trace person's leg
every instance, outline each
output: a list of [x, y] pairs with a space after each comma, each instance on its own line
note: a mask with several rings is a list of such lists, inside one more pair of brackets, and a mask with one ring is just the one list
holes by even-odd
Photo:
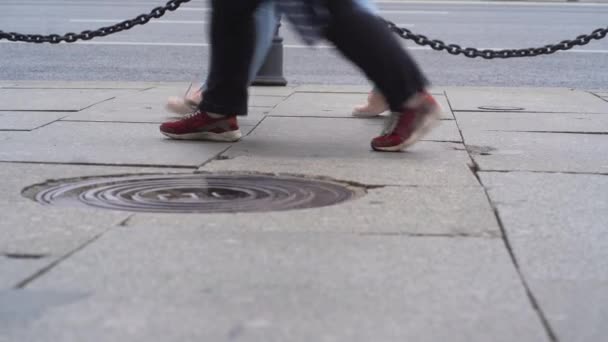
[[247, 115], [248, 86], [249, 70], [253, 56], [255, 44], [255, 29], [253, 12], [256, 8], [259, 1], [251, 0], [246, 1], [238, 0], [212, 0], [211, 41], [211, 61], [207, 84], [203, 99], [199, 107], [202, 111], [225, 115]]
[[237, 141], [241, 136], [235, 115], [247, 115], [248, 85], [249, 70], [255, 43], [255, 33], [253, 13], [260, 0], [212, 0], [211, 31], [211, 56], [210, 71], [205, 91], [198, 111], [181, 120], [163, 123], [160, 128], [161, 132], [166, 136], [177, 139], [193, 139], [227, 141]]
[[390, 31], [379, 19], [355, 6], [351, 0], [327, 0], [331, 16], [331, 22], [327, 32], [327, 36], [345, 56], [358, 66], [386, 97], [391, 110], [396, 111], [401, 110], [403, 103], [409, 98], [426, 87], [427, 82], [415, 63], [395, 39]]
[[[388, 105], [384, 97], [378, 88], [374, 87], [368, 95], [366, 104], [356, 106], [353, 110], [352, 115], [358, 117], [372, 117], [377, 116], [388, 110]], [[378, 9], [375, 4], [372, 0], [354, 0], [355, 5], [359, 6], [362, 9], [373, 15], [377, 15]]]
[[256, 10], [254, 19], [255, 23], [256, 41], [256, 45], [251, 65], [248, 84], [250, 85], [253, 81], [266, 60], [269, 52], [272, 45], [278, 23], [278, 19], [274, 0], [264, 0]]
[[[255, 24], [255, 48], [248, 78], [248, 85], [252, 83], [265, 61], [273, 41], [278, 21], [274, 0], [263, 0], [255, 12], [254, 20]], [[202, 95], [206, 87], [206, 83], [202, 83], [199, 88], [193, 91], [188, 91], [186, 95], [182, 97], [173, 96], [169, 98], [166, 106], [167, 110], [173, 113], [184, 115], [195, 112], [202, 100]]]
[[372, 141], [372, 147], [377, 150], [383, 150], [388, 151], [399, 150], [413, 143], [430, 128], [433, 121], [438, 115], [439, 107], [433, 99], [425, 93], [425, 89], [428, 83], [416, 64], [396, 40], [385, 24], [376, 17], [354, 5], [352, 0], [327, 0], [327, 4], [331, 15], [331, 21], [327, 31], [327, 36], [345, 56], [362, 69], [366, 75], [379, 89], [386, 99], [393, 114], [389, 119], [382, 135]]

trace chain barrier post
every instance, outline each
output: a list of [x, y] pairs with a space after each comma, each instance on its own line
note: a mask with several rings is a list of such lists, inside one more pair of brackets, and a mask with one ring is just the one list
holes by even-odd
[[279, 32], [281, 25], [281, 15], [277, 14], [278, 18], [277, 25], [271, 48], [270, 49], [264, 63], [258, 72], [256, 77], [252, 83], [255, 86], [286, 86], [288, 82], [283, 75], [283, 39], [280, 35]]

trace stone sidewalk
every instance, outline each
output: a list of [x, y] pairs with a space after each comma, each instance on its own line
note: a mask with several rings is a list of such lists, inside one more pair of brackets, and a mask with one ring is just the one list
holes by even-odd
[[[441, 126], [408, 152], [391, 154], [370, 152], [369, 141], [380, 129], [383, 120], [350, 118], [350, 109], [365, 98], [366, 86], [306, 86], [278, 88], [253, 88], [250, 115], [241, 122], [246, 138], [235, 144], [173, 141], [161, 137], [157, 126], [168, 116], [162, 106], [167, 96], [184, 92], [185, 84], [150, 83], [0, 82], [0, 341], [433, 341], [602, 341], [608, 333], [608, 125], [608, 91], [507, 88], [433, 88], [433, 92], [445, 107]], [[226, 172], [283, 174], [320, 177], [364, 187], [365, 196], [324, 208], [272, 212], [225, 214], [174, 214], [142, 213], [39, 204], [21, 194], [30, 185], [63, 178], [150, 173], [205, 173]]]

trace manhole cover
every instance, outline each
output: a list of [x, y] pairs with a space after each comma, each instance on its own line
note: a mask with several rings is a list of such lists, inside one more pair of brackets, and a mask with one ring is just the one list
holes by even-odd
[[526, 108], [521, 107], [509, 106], [481, 106], [477, 108], [479, 109], [489, 111], [522, 111]]
[[359, 196], [364, 193], [363, 188], [355, 187], [337, 182], [292, 176], [276, 176], [257, 174], [165, 174], [163, 175], [138, 175], [94, 177], [59, 180], [31, 186], [23, 190], [23, 195], [43, 204], [55, 205], [84, 206], [108, 209], [139, 212], [174, 213], [214, 213], [276, 211], [321, 207], [336, 204]]

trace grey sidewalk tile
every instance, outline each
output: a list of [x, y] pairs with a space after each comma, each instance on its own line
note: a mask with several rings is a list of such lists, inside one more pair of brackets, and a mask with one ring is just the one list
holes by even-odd
[[[117, 97], [115, 102], [124, 105], [134, 105], [151, 106], [155, 108], [164, 108], [168, 98], [174, 96], [181, 97], [185, 95], [186, 88], [183, 89], [174, 87], [155, 87], [126, 94]], [[251, 95], [249, 98], [249, 105], [252, 107], [273, 107], [278, 103], [282, 101], [286, 96]]]
[[0, 130], [23, 130], [27, 131], [35, 129], [58, 120], [69, 115], [71, 113], [53, 112], [6, 112], [0, 111]]
[[[58, 165], [0, 163], [0, 193], [4, 194], [0, 200], [0, 211], [2, 215], [0, 222], [0, 254], [4, 253], [47, 254], [51, 256], [58, 256], [66, 253], [90, 238], [128, 217], [129, 213], [122, 212], [47, 206], [37, 203], [21, 194], [23, 189], [34, 184], [39, 184], [51, 179], [73, 178], [78, 177], [132, 173], [167, 173], [175, 170], [165, 169]], [[180, 172], [190, 172], [186, 169], [180, 169]]]
[[455, 118], [450, 105], [446, 96], [444, 95], [435, 95], [433, 96], [441, 106], [442, 108], [441, 118], [445, 120], [454, 120]]
[[[104, 102], [82, 111], [75, 113], [71, 113], [63, 120], [76, 121], [109, 122], [123, 122], [160, 123], [181, 118], [181, 116], [168, 112], [165, 106], [167, 96], [155, 96], [139, 94], [137, 97], [123, 97]], [[239, 123], [246, 126], [253, 126], [258, 124], [270, 110], [272, 108], [250, 107], [248, 116], [239, 119]]]
[[[21, 195], [23, 189], [34, 184], [39, 184], [51, 179], [56, 179], [100, 175], [134, 173], [161, 173], [172, 172], [168, 169], [130, 168], [23, 164], [0, 163], [0, 193], [4, 194], [0, 200], [0, 210], [2, 218], [0, 222], [0, 289], [12, 287], [43, 268], [129, 217], [130, 213], [124, 212], [45, 206]], [[11, 258], [5, 257], [6, 253], [15, 257]], [[179, 172], [188, 172], [183, 169]]]
[[22, 314], [23, 318], [4, 331], [11, 339], [47, 341], [72, 340], [102, 341], [115, 340], [144, 341], [305, 341], [326, 340], [355, 342], [364, 341], [546, 341], [541, 324], [528, 302], [525, 292], [501, 241], [497, 239], [420, 238], [356, 236], [328, 234], [206, 234], [190, 228], [171, 229], [149, 226], [111, 232], [31, 285], [27, 292], [33, 298], [54, 291], [78, 298], [66, 303], [55, 303], [34, 317]]
[[[355, 106], [365, 103], [367, 96], [365, 95], [349, 93], [331, 93], [297, 92], [284, 101], [271, 111], [270, 115], [281, 116], [294, 116], [329, 117], [352, 118], [351, 114]], [[447, 99], [442, 94], [435, 97], [441, 104], [443, 109], [442, 118], [449, 119], [453, 119]]]
[[179, 222], [180, 226], [196, 227], [204, 231], [257, 232], [261, 231], [292, 232], [351, 232], [375, 234], [394, 234], [462, 236], [479, 236], [495, 238], [501, 235], [492, 210], [481, 187], [453, 187], [389, 187], [371, 190], [363, 197], [337, 205], [322, 208], [276, 212], [201, 215], [181, 214], [137, 214], [129, 221], [129, 225], [142, 227], [154, 225], [167, 227]]
[[[371, 90], [373, 86], [365, 85], [325, 85], [303, 84], [305, 85], [300, 85], [295, 88], [296, 92], [324, 93], [351, 93], [368, 94]], [[429, 91], [433, 95], [443, 94], [443, 89], [440, 87], [431, 87]]]
[[291, 95], [295, 92], [296, 87], [290, 85], [283, 87], [276, 87], [254, 86], [249, 88], [249, 94], [255, 96], [259, 95], [272, 96], [278, 96], [287, 97]]
[[608, 172], [608, 159], [602, 157], [607, 155], [608, 135], [586, 134], [525, 133], [511, 132], [484, 132], [465, 130], [463, 132], [467, 147], [472, 150], [474, 158], [482, 170], [512, 170], [604, 173]]
[[[119, 106], [115, 104], [109, 103], [75, 113], [70, 113], [61, 121], [76, 122], [95, 122], [118, 123], [142, 123], [155, 124], [159, 125], [163, 122], [180, 120], [183, 116], [167, 112], [165, 109], [153, 106], [145, 106], [131, 105]], [[247, 116], [238, 119], [239, 125], [243, 133], [249, 132], [249, 130], [261, 122], [270, 110], [270, 108], [262, 107], [251, 107]]]
[[548, 113], [524, 113], [484, 112], [457, 112], [456, 115], [459, 127], [466, 132], [467, 130], [502, 131], [527, 131], [550, 132], [579, 132], [602, 133], [608, 133], [608, 115], [566, 113], [568, 114]]
[[608, 91], [605, 92], [601, 91], [593, 91], [592, 93], [600, 97], [608, 97]]
[[601, 341], [608, 333], [608, 329], [604, 323], [608, 320], [608, 246], [608, 196], [608, 176], [560, 174], [506, 173], [487, 173], [481, 172], [480, 176], [497, 208], [520, 266], [526, 279], [557, 334], [560, 341]]
[[270, 115], [285, 116], [292, 116], [296, 117], [301, 116], [324, 117], [338, 117], [342, 118], [351, 117], [351, 113], [354, 105], [364, 102], [366, 97], [360, 94], [342, 93], [321, 93], [297, 92], [280, 104], [270, 112]]
[[273, 108], [283, 102], [286, 98], [287, 97], [281, 96], [269, 96], [257, 95], [253, 95], [249, 97], [249, 106], [254, 108], [257, 107], [269, 107]]
[[[50, 258], [32, 259], [11, 259], [7, 257], [0, 251], [0, 297], [2, 292], [12, 288], [23, 280], [31, 276], [50, 263]], [[4, 317], [0, 312], [0, 322]], [[2, 323], [0, 323], [0, 330], [2, 326]], [[0, 342], [2, 338], [0, 334]]]
[[160, 85], [162, 83], [156, 82], [125, 82], [103, 81], [94, 81], [96, 82], [88, 81], [0, 81], [0, 88], [12, 88], [35, 89], [128, 89], [141, 90]]
[[[370, 140], [379, 134], [381, 127], [376, 120], [362, 120], [331, 118], [268, 117], [246, 138], [231, 149], [231, 155], [247, 155], [296, 158], [368, 158], [372, 160], [385, 159], [399, 159], [405, 161], [424, 150], [428, 150], [423, 146], [450, 146], [447, 148], [457, 148], [461, 144], [441, 145], [430, 145], [419, 143], [404, 153], [383, 153], [373, 152], [370, 147]], [[437, 129], [437, 133], [431, 133], [426, 139], [448, 140], [456, 135], [453, 131], [444, 128], [444, 130]]]
[[0, 89], [0, 111], [78, 111], [96, 104], [113, 98], [121, 94], [132, 93], [136, 90], [126, 89], [24, 89]]
[[399, 159], [388, 159], [372, 162], [365, 158], [356, 159], [352, 158], [313, 159], [283, 158], [252, 156], [240, 156], [230, 157], [231, 150], [224, 154], [229, 159], [223, 160], [215, 160], [204, 165], [200, 170], [210, 172], [220, 172], [224, 171], [297, 174], [315, 177], [319, 176], [369, 185], [399, 185], [422, 186], [478, 186], [479, 184], [467, 163], [470, 161], [464, 150], [442, 149], [443, 145], [437, 144], [434, 149], [429, 148], [429, 154], [418, 153], [405, 160]]
[[[14, 286], [48, 264], [127, 217], [129, 213], [87, 211], [69, 208], [56, 208], [44, 206], [22, 196], [21, 192], [25, 187], [51, 179], [111, 172], [108, 168], [76, 167], [1, 163], [0, 168], [0, 191], [3, 195], [0, 201], [0, 210], [2, 218], [0, 222], [0, 289]], [[41, 259], [31, 259], [7, 258], [5, 254], [33, 256], [38, 255]], [[115, 173], [124, 172], [124, 169], [115, 169]]]
[[368, 94], [372, 88], [367, 85], [305, 85], [300, 85], [295, 88], [295, 93], [349, 93]]
[[[577, 90], [565, 89], [544, 88], [540, 89], [536, 88], [476, 88], [469, 87], [465, 88], [450, 88], [446, 90], [447, 97], [452, 105], [452, 111], [481, 111], [480, 107], [490, 106], [511, 107], [516, 107], [523, 108], [523, 111], [547, 113], [551, 112], [560, 113], [587, 113], [585, 114], [597, 113], [608, 114], [608, 103], [587, 92]], [[491, 108], [486, 111], [493, 111]]]
[[230, 146], [228, 143], [214, 143], [191, 141], [178, 141], [168, 139], [162, 136], [158, 130], [158, 126], [153, 124], [129, 124], [107, 123], [73, 122], [58, 122], [43, 128], [26, 134], [17, 134], [13, 132], [0, 132], [0, 161], [53, 162], [87, 164], [135, 165], [198, 166]]

